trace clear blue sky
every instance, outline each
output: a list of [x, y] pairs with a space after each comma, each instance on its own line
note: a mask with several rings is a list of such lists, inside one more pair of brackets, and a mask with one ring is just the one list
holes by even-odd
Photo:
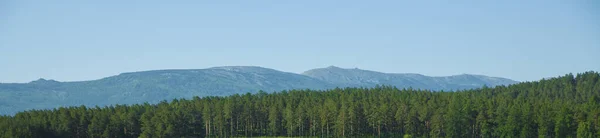
[[0, 0], [0, 82], [27, 82], [40, 78], [64, 81], [91, 80], [126, 72], [161, 69], [196, 69], [217, 66], [240, 65], [262, 66], [288, 72], [299, 73], [309, 69], [333, 65], [346, 68], [355, 68], [394, 73], [418, 73], [434, 76], [445, 76], [465, 73], [504, 77], [523, 81], [593, 70], [600, 71], [600, 3], [595, 0], [473, 0], [469, 1], [453, 0], [414, 0], [366, 1], [342, 0], [338, 1], [308, 0], [285, 1], [279, 0], [202, 1], [103, 0], [88, 1], [84, 0]]

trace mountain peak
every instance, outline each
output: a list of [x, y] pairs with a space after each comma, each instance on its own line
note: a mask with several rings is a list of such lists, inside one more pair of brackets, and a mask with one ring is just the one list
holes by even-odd
[[[361, 70], [361, 69], [354, 67], [356, 68], [344, 68], [336, 66], [330, 65], [332, 66], [329, 66], [325, 68], [319, 68], [322, 69], [336, 69], [351, 70]], [[317, 69], [319, 69], [318, 67]]]
[[267, 68], [262, 67], [258, 66], [220, 66], [216, 67], [212, 67], [207, 69], [219, 69], [232, 70], [247, 69], [269, 69]]
[[42, 78], [40, 78], [40, 79], [32, 81], [31, 80], [30, 84], [47, 85], [58, 84], [61, 83], [55, 80], [49, 79], [49, 80]]
[[218, 70], [222, 70], [238, 72], [266, 72], [275, 71], [280, 72], [280, 71], [268, 68], [266, 68], [258, 66], [220, 66], [218, 67], [207, 68], [210, 69], [214, 70], [214, 69]]
[[32, 83], [53, 83], [58, 82], [58, 81], [50, 79], [48, 80], [43, 78], [39, 78], [39, 79], [29, 82]]
[[325, 68], [329, 69], [343, 69], [341, 68], [333, 65], [331, 65]]

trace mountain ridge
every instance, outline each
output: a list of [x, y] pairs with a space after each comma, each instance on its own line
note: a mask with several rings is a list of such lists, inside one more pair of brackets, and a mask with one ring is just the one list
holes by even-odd
[[[0, 84], [23, 84], [32, 83], [38, 81], [48, 81], [64, 83], [67, 82], [77, 82], [94, 81], [106, 78], [122, 75], [136, 73], [150, 72], [171, 71], [185, 71], [198, 70], [215, 69], [238, 68], [259, 68], [288, 73], [296, 74], [305, 75], [306, 72], [315, 69], [311, 69], [303, 72], [297, 73], [289, 72], [258, 66], [214, 66], [216, 67], [211, 67], [200, 69], [163, 69], [151, 70], [137, 71], [125, 72], [114, 75], [109, 76], [96, 79], [83, 80], [65, 81], [61, 81], [53, 79], [47, 78], [38, 78], [38, 79], [27, 82], [0, 82]], [[337, 66], [331, 65], [324, 68], [332, 68], [348, 70], [360, 70], [380, 73], [389, 74], [395, 74], [414, 75], [432, 77], [443, 77], [460, 76], [464, 75], [473, 76], [479, 76], [484, 77], [495, 78], [508, 79], [508, 78], [499, 77], [476, 74], [463, 73], [454, 75], [442, 76], [434, 76], [426, 75], [418, 73], [388, 73], [369, 70], [360, 69], [358, 68], [345, 68]], [[317, 69], [325, 69], [323, 68], [314, 68]], [[521, 82], [519, 81], [513, 80], [513, 81], [517, 82]], [[548, 77], [551, 78], [553, 77]]]
[[[442, 90], [471, 89], [469, 88], [479, 87], [484, 85], [493, 86], [518, 83], [517, 81], [498, 77], [491, 77], [483, 75], [467, 74], [463, 74], [447, 76], [439, 76], [433, 77], [415, 73], [386, 73], [354, 68], [350, 69], [333, 66], [327, 66], [329, 67], [312, 69], [304, 72], [301, 74], [320, 79], [327, 82], [337, 84], [343, 84], [349, 86], [362, 86], [371, 87], [380, 84], [388, 84], [392, 85], [399, 84], [406, 84], [404, 85], [396, 85], [400, 87], [414, 87], [423, 89]], [[478, 83], [466, 83], [476, 81]]]
[[[10, 114], [23, 110], [55, 108], [62, 106], [75, 106], [79, 105], [94, 106], [102, 106], [116, 104], [135, 104], [147, 102], [152, 103], [179, 98], [191, 98], [195, 96], [225, 96], [234, 94], [253, 93], [260, 91], [270, 92], [295, 89], [314, 89], [321, 90], [339, 87], [371, 87], [377, 85], [391, 85], [402, 88], [411, 88], [438, 90], [449, 90], [478, 88], [484, 85], [493, 86], [501, 84], [505, 85], [517, 83], [516, 81], [496, 81], [493, 77], [465, 75], [461, 76], [447, 76], [439, 78], [431, 77], [419, 74], [397, 74], [355, 69], [344, 69], [338, 67], [311, 69], [318, 72], [325, 71], [325, 73], [309, 74], [309, 70], [299, 74], [256, 66], [220, 66], [202, 69], [173, 69], [127, 72], [94, 80], [78, 81], [68, 81], [64, 82], [42, 78], [26, 83], [0, 83], [0, 114]], [[341, 83], [338, 78], [344, 78]], [[336, 74], [341, 76], [331, 77]]]

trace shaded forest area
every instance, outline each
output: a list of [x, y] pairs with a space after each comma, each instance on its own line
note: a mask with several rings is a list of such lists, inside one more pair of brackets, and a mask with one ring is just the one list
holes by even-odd
[[17, 113], [13, 116], [0, 116], [0, 136], [5, 137], [224, 137], [247, 136], [307, 136], [330, 137], [369, 136], [394, 137], [408, 136], [417, 137], [531, 137], [568, 137], [595, 138], [600, 137], [600, 74], [596, 72], [586, 72], [575, 75], [569, 74], [564, 76], [532, 82], [526, 82], [513, 85], [452, 92], [437, 92], [425, 90], [403, 89], [387, 86], [380, 86], [372, 88], [338, 88], [324, 91], [306, 90], [291, 90], [268, 94], [264, 92], [253, 94], [235, 95], [224, 97], [209, 97], [164, 101], [158, 104], [120, 105], [104, 107], [72, 107], [49, 110], [34, 110]]

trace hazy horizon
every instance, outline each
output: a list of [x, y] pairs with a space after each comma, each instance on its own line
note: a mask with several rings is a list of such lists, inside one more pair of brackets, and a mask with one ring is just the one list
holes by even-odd
[[[41, 79], [48, 80], [52, 80], [62, 82], [70, 82], [87, 81], [91, 81], [101, 79], [108, 77], [115, 76], [119, 75], [123, 73], [128, 73], [143, 72], [147, 71], [168, 70], [191, 70], [204, 69], [208, 69], [216, 67], [232, 67], [230, 66], [213, 66], [215, 67], [201, 68], [192, 68], [166, 69], [148, 70], [144, 70], [128, 72], [124, 72], [117, 74], [86, 80], [70, 80], [68, 81], [58, 80], [50, 78], [40, 78], [32, 80], [25, 82], [0, 82], [1, 83], [28, 83], [34, 81], [40, 80]], [[491, 76], [483, 74], [474, 74], [464, 73], [447, 75], [437, 76], [418, 73], [406, 72], [382, 72], [374, 70], [369, 70], [355, 67], [353, 68], [336, 66], [334, 65], [330, 65], [330, 66], [315, 68], [313, 69], [319, 69], [323, 68], [336, 67], [344, 69], [358, 69], [363, 70], [372, 71], [389, 74], [419, 74], [424, 75], [430, 77], [444, 77], [451, 76], [468, 74], [469, 75], [483, 75], [489, 77], [495, 77], [504, 78], [506, 77], [498, 76]], [[275, 69], [275, 70], [283, 72], [299, 74], [301, 75], [306, 71], [298, 72], [291, 72], [283, 70], [279, 70]], [[260, 67], [262, 68], [273, 69], [268, 67], [254, 66], [236, 66], [239, 67]], [[544, 77], [547, 78], [556, 77], [566, 75], [564, 74], [556, 76], [546, 77]], [[524, 81], [515, 80], [510, 78], [506, 78], [506, 79], [510, 79], [515, 81], [524, 82]], [[305, 70], [307, 71], [311, 70], [310, 68], [309, 70]], [[544, 78], [540, 78], [540, 79], [544, 79]]]
[[431, 76], [445, 76], [461, 74], [474, 74], [507, 78], [519, 81], [531, 81], [573, 73], [581, 73], [587, 71], [600, 71], [600, 20], [598, 3], [592, 0], [562, 1], [558, 0], [506, 1], [406, 1], [381, 1], [375, 2], [353, 1], [240, 1], [234, 2], [216, 1], [181, 1], [177, 4], [163, 1], [79, 1], [65, 0], [51, 1], [9, 0], [0, 2], [0, 83], [25, 83], [42, 78], [63, 81], [75, 81], [92, 80], [128, 72], [168, 69], [200, 69], [221, 66], [258, 66], [286, 72], [299, 73], [310, 69], [334, 66], [345, 68], [356, 68], [388, 73], [415, 73]]

